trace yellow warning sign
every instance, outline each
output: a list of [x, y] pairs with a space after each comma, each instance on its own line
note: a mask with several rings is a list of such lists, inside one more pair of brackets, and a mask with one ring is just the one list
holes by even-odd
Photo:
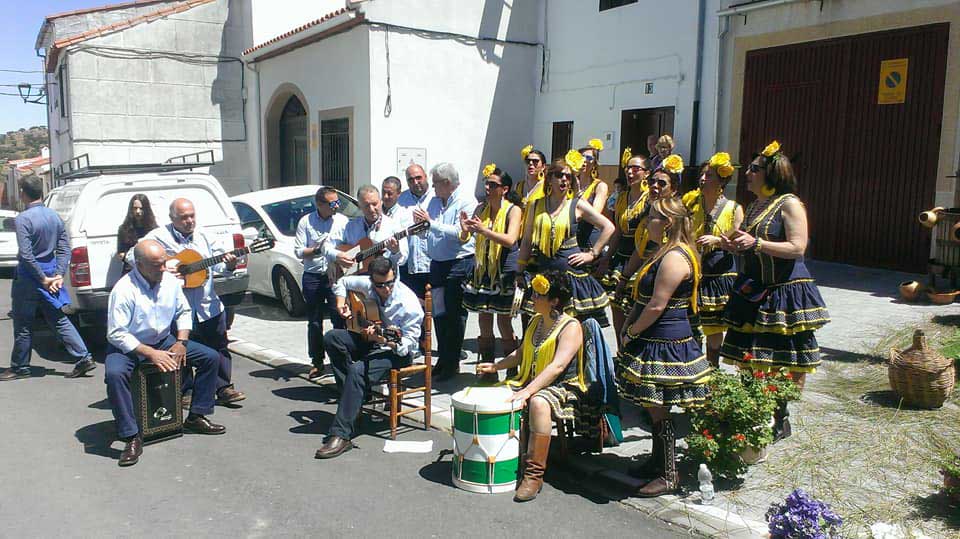
[[907, 85], [908, 63], [908, 58], [901, 58], [897, 59], [885, 60], [881, 62], [878, 97], [878, 104], [882, 105], [891, 104], [901, 104], [905, 102]]

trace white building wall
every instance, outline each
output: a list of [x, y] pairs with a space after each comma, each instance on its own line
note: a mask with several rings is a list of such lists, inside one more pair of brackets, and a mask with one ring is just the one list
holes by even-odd
[[[452, 32], [471, 37], [481, 36], [513, 41], [535, 42], [537, 25], [536, 3], [465, 1], [453, 3], [439, 1], [374, 1], [362, 4], [368, 20], [433, 31], [422, 37], [398, 28], [373, 25], [370, 33], [371, 159], [369, 183], [379, 186], [387, 175], [401, 176], [405, 163], [398, 163], [398, 148], [416, 148], [425, 150], [427, 168], [444, 161], [453, 163], [460, 173], [461, 183], [470, 192], [483, 192], [479, 182], [480, 171], [485, 164], [495, 162], [518, 179], [521, 172], [519, 149], [530, 142], [532, 134], [533, 106], [539, 72], [539, 48], [534, 45], [465, 39], [439, 35], [435, 32]], [[387, 86], [387, 43], [391, 84]], [[392, 106], [386, 110], [388, 95]]]
[[319, 19], [325, 15], [345, 7], [345, 0], [246, 0], [251, 6], [253, 25], [252, 40], [254, 45], [263, 43], [308, 22]]

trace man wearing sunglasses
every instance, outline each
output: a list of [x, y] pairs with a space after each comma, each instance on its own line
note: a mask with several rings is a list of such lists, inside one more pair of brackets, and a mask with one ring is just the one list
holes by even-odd
[[[430, 273], [430, 261], [428, 242], [426, 235], [418, 234], [408, 236], [408, 253], [407, 262], [400, 269], [400, 278], [422, 301]], [[399, 195], [397, 205], [407, 209], [409, 222], [405, 223], [407, 227], [413, 224], [412, 213], [415, 208], [426, 209], [428, 203], [434, 196], [434, 192], [430, 188], [426, 173], [420, 165], [414, 164], [407, 167], [405, 172], [408, 189]]]
[[337, 314], [332, 286], [327, 275], [328, 266], [336, 258], [337, 252], [332, 241], [326, 241], [328, 237], [342, 237], [348, 221], [347, 217], [338, 213], [340, 206], [337, 190], [322, 186], [315, 194], [316, 211], [302, 217], [297, 226], [294, 249], [296, 256], [301, 259], [304, 265], [301, 287], [306, 306], [308, 322], [307, 332], [308, 350], [313, 366], [308, 376], [312, 378], [322, 375], [324, 358], [323, 337], [323, 316], [328, 316], [334, 328], [344, 327], [341, 317]]
[[[353, 448], [351, 440], [356, 430], [356, 421], [365, 396], [370, 387], [382, 380], [391, 368], [400, 368], [411, 364], [412, 353], [417, 349], [424, 313], [414, 293], [397, 279], [392, 262], [384, 257], [377, 257], [370, 263], [368, 276], [349, 276], [339, 279], [334, 286], [338, 314], [345, 320], [352, 316], [346, 300], [348, 291], [361, 293], [376, 304], [382, 325], [371, 324], [360, 333], [339, 329], [330, 330], [324, 337], [324, 344], [329, 354], [337, 385], [341, 393], [336, 414], [323, 446], [316, 452], [315, 459], [327, 459], [336, 457]], [[399, 332], [399, 341], [389, 340], [380, 334], [383, 327]]]

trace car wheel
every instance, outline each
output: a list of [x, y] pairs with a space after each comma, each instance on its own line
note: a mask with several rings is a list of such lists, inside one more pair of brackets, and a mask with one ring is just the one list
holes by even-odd
[[301, 316], [304, 314], [306, 307], [300, 287], [289, 271], [284, 268], [280, 267], [274, 271], [274, 287], [275, 295], [284, 307], [290, 316]]

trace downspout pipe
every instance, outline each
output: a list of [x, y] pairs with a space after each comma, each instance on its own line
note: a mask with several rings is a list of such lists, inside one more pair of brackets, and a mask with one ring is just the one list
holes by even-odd
[[257, 186], [250, 185], [252, 191], [265, 189], [264, 178], [263, 141], [262, 128], [261, 80], [258, 63], [252, 62], [248, 62], [245, 66], [253, 72], [255, 81], [253, 87], [256, 94], [254, 99], [255, 105], [255, 114], [253, 115], [256, 119], [257, 163]]
[[692, 122], [691, 139], [689, 153], [691, 165], [698, 163], [698, 151], [700, 120], [700, 107], [702, 95], [703, 63], [703, 50], [706, 6], [706, 0], [698, 0], [697, 36], [695, 78], [695, 88], [692, 115]]

